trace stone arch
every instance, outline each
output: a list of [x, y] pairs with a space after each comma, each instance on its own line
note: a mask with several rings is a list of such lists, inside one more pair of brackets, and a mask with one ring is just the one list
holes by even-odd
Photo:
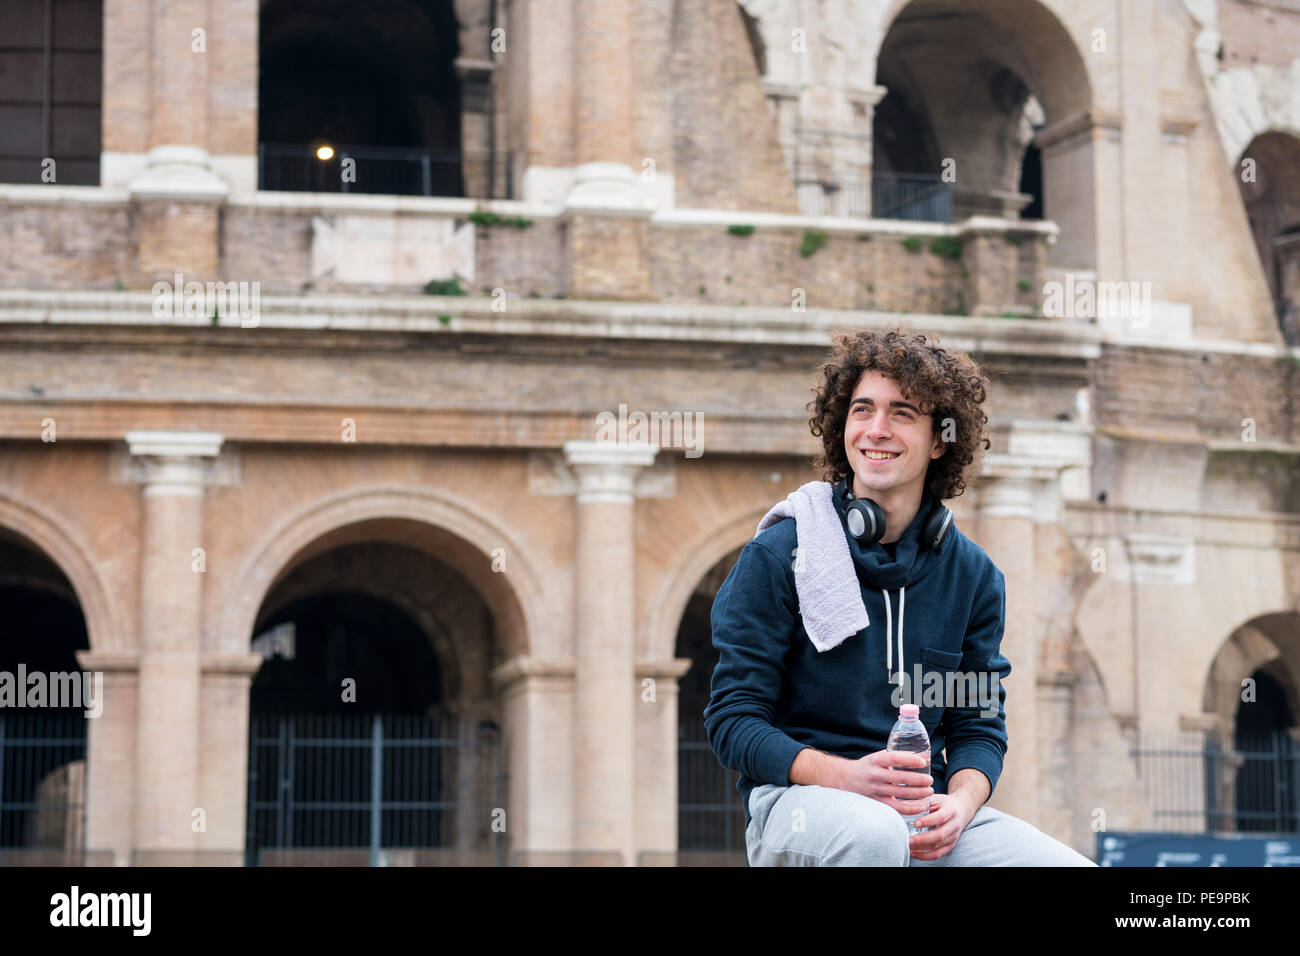
[[1049, 3], [1039, 0], [895, 0], [881, 16], [872, 80], [883, 94], [876, 106], [871, 137], [873, 178], [900, 177], [899, 189], [909, 177], [950, 174], [953, 220], [983, 215], [1014, 219], [1028, 209], [1061, 225], [1060, 239], [1047, 251], [1052, 265], [1092, 270], [1097, 264], [1094, 127], [1103, 120], [1094, 110], [1094, 81], [1079, 42]]
[[[329, 495], [305, 505], [268, 530], [251, 551], [234, 578], [222, 606], [215, 650], [230, 654], [245, 653], [263, 598], [296, 564], [316, 554], [353, 541], [380, 538], [406, 544], [414, 527], [423, 532], [426, 547], [430, 540], [447, 549], [438, 557], [456, 568], [476, 588], [493, 611], [506, 658], [540, 649], [553, 650], [559, 646], [558, 617], [548, 613], [540, 578], [517, 539], [476, 506], [440, 489], [380, 485], [356, 488]], [[491, 571], [492, 548], [505, 548], [506, 572]]]
[[75, 593], [85, 620], [89, 645], [91, 651], [122, 650], [123, 632], [108, 591], [96, 570], [85, 540], [59, 518], [29, 501], [23, 501], [7, 492], [0, 494], [0, 524], [23, 537], [52, 560], [68, 579]]
[[1300, 62], [1294, 62], [1284, 68], [1259, 66], [1252, 69], [1237, 69], [1215, 73], [1210, 79], [1210, 93], [1216, 125], [1228, 164], [1239, 164], [1240, 159], [1254, 140], [1270, 132], [1300, 137]]
[[639, 645], [650, 659], [665, 660], [674, 656], [679, 625], [691, 595], [701, 580], [717, 562], [755, 536], [755, 529], [770, 505], [755, 508], [723, 521], [706, 529], [673, 574], [665, 579], [651, 603], [643, 635]]
[[[1260, 263], [1284, 341], [1289, 346], [1300, 345], [1300, 177], [1295, 173], [1300, 167], [1300, 131], [1270, 129], [1252, 138], [1239, 156], [1235, 172], [1239, 189]], [[1250, 174], [1248, 178], [1246, 160], [1250, 160]]]
[[[913, 5], [950, 8], [962, 8], [978, 12], [1007, 31], [1008, 43], [1022, 51], [1033, 50], [1025, 62], [1031, 75], [1026, 77], [1038, 90], [1037, 94], [1049, 116], [1067, 117], [1093, 106], [1093, 78], [1088, 72], [1087, 61], [1081, 54], [1076, 40], [1050, 4], [1041, 0], [893, 0], [884, 9], [880, 20], [879, 37], [881, 47], [900, 14]], [[1059, 76], [1046, 67], [1053, 62], [1068, 64]], [[1084, 82], [1081, 86], [1076, 82], [1081, 76]], [[873, 56], [878, 60], [878, 47]]]
[[1219, 717], [1218, 725], [1224, 740], [1230, 740], [1233, 732], [1244, 679], [1264, 668], [1274, 671], [1274, 676], [1289, 677], [1289, 680], [1281, 680], [1293, 713], [1300, 714], [1300, 613], [1292, 611], [1259, 615], [1237, 627], [1219, 648], [1208, 667], [1204, 683], [1202, 706], [1204, 712]]

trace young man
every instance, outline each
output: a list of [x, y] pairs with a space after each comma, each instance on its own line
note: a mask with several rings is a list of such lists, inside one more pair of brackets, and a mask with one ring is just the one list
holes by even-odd
[[[712, 641], [720, 652], [704, 717], [711, 747], [724, 766], [739, 771], [750, 865], [1096, 865], [1018, 818], [984, 805], [997, 782], [1007, 744], [1002, 680], [1012, 669], [999, 650], [1004, 628], [1004, 577], [985, 552], [950, 524], [937, 549], [922, 534], [938, 501], [962, 494], [977, 447], [989, 448], [982, 408], [989, 381], [968, 356], [927, 344], [925, 337], [867, 331], [839, 335], [810, 409], [812, 433], [824, 442], [816, 464], [830, 483], [870, 624], [824, 652], [813, 645], [802, 623], [795, 581], [796, 520], [784, 517], [750, 540], [719, 592], [712, 609]], [[930, 756], [884, 751], [900, 702], [917, 702], [933, 749]], [[885, 531], [877, 543], [854, 537], [845, 521], [846, 492], [874, 501], [884, 513]], [[915, 824], [929, 829], [910, 837], [896, 797], [930, 796], [930, 811]], [[981, 700], [937, 700], [920, 689], [984, 686]]]

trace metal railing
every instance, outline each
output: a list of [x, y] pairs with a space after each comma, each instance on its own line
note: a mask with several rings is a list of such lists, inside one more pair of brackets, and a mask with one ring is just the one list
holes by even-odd
[[872, 175], [872, 214], [873, 218], [921, 221], [951, 222], [953, 211], [953, 183], [943, 182], [939, 175], [883, 172]]
[[1187, 733], [1174, 738], [1144, 736], [1131, 753], [1137, 760], [1146, 804], [1156, 830], [1215, 833], [1300, 833], [1300, 744], [1281, 730], [1242, 738], [1239, 745], [1225, 746], [1212, 736], [1201, 738]]
[[795, 184], [800, 214], [921, 221], [951, 222], [953, 214], [953, 184], [944, 182], [939, 175], [884, 172], [873, 173], [870, 182], [851, 180], [830, 180], [814, 175], [796, 175]]
[[[258, 188], [262, 190], [326, 192], [513, 199], [511, 154], [507, 152], [440, 151], [415, 148], [360, 146], [335, 146], [333, 155], [325, 160], [318, 158], [314, 145], [261, 143], [258, 147]], [[505, 195], [496, 197], [493, 185], [502, 180]]]
[[[401, 865], [406, 856], [429, 850], [453, 850], [465, 858], [481, 859], [490, 855], [502, 866], [508, 849], [504, 832], [493, 832], [494, 810], [504, 808], [505, 780], [499, 734], [495, 726], [457, 720], [387, 715], [290, 715], [254, 714], [250, 727], [248, 823], [246, 845], [246, 865], [303, 865], [329, 857], [372, 865]], [[440, 854], [424, 854], [431, 861]]]
[[86, 719], [82, 711], [45, 709], [30, 711], [0, 710], [0, 850], [38, 850], [77, 855], [85, 848], [85, 793]]
[[680, 718], [678, 733], [678, 845], [681, 859], [695, 853], [734, 854], [745, 860], [744, 809], [736, 786], [739, 774], [723, 767], [709, 745], [704, 727], [703, 716]]

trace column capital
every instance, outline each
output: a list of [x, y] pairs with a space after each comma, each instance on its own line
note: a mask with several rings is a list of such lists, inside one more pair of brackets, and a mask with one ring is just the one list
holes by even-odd
[[132, 479], [145, 485], [144, 496], [201, 496], [207, 477], [209, 461], [217, 457], [224, 439], [221, 434], [212, 432], [152, 431], [127, 431], [125, 438], [134, 463]]
[[693, 659], [687, 658], [653, 659], [649, 658], [638, 658], [635, 662], [635, 674], [637, 678], [670, 678], [675, 680], [687, 672], [693, 663]]
[[92, 672], [115, 673], [137, 673], [139, 669], [139, 652], [132, 650], [94, 650], [82, 649], [75, 652], [76, 660], [83, 670]]
[[572, 680], [575, 674], [576, 663], [572, 658], [543, 658], [531, 655], [518, 655], [507, 660], [491, 671], [489, 678], [494, 687], [501, 690], [517, 682], [533, 678], [558, 678]]
[[210, 652], [201, 654], [200, 665], [201, 672], [204, 676], [215, 675], [226, 675], [251, 679], [263, 663], [262, 655], [254, 652], [244, 653], [217, 653]]
[[572, 440], [564, 444], [565, 461], [578, 478], [577, 498], [580, 504], [599, 501], [631, 503], [635, 497], [635, 486], [638, 470], [652, 465], [659, 450], [657, 445], [632, 443], [615, 443], [587, 440]]

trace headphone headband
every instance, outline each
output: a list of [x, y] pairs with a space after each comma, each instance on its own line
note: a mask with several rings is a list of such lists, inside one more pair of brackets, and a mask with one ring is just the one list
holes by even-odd
[[[858, 541], [869, 544], [880, 540], [886, 534], [884, 510], [878, 503], [868, 498], [855, 496], [852, 490], [850, 478], [846, 476], [842, 481], [844, 506], [841, 510], [850, 534]], [[953, 523], [953, 514], [935, 495], [923, 525], [920, 538], [920, 548], [939, 551]]]

